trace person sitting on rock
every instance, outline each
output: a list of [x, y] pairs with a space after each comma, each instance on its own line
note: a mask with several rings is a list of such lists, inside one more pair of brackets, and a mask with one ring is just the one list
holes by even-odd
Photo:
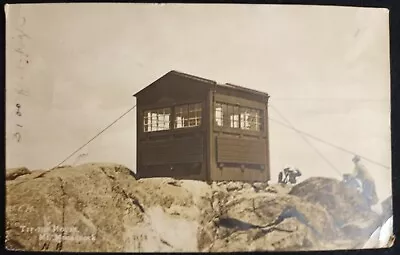
[[296, 178], [302, 175], [299, 169], [290, 166], [286, 166], [279, 174], [278, 179], [278, 183], [280, 183], [287, 184], [288, 182], [292, 184], [294, 184], [297, 182]]
[[374, 179], [372, 177], [369, 173], [367, 169], [364, 165], [360, 163], [361, 158], [358, 155], [354, 156], [352, 160], [355, 165], [352, 175], [352, 177], [356, 178], [362, 182], [362, 192], [365, 197], [367, 200], [370, 206], [375, 205], [378, 201], [377, 195], [376, 192]]
[[301, 176], [302, 175], [299, 169], [297, 168], [294, 169], [294, 170], [289, 173], [289, 182], [293, 184], [296, 184], [297, 183], [297, 179], [296, 178]]

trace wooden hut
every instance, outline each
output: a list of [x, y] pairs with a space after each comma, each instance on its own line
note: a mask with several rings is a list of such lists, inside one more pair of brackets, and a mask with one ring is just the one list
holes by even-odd
[[175, 71], [170, 71], [163, 76], [134, 95], [137, 100], [137, 174], [138, 178], [155, 177], [172, 177], [178, 179], [187, 179], [209, 181], [229, 181], [264, 182], [270, 180], [269, 143], [268, 124], [268, 94], [258, 91], [231, 84], [219, 84], [214, 81]]

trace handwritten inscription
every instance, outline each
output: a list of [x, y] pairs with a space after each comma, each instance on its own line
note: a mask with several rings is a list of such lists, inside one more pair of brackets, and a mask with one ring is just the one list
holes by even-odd
[[81, 235], [76, 227], [65, 227], [54, 225], [47, 226], [43, 227], [29, 227], [21, 225], [19, 226], [22, 233], [35, 234], [33, 233], [39, 234], [39, 240], [60, 242], [63, 241], [77, 241], [75, 242], [84, 241], [95, 241], [97, 237], [93, 234], [89, 235]]
[[[26, 39], [31, 39], [29, 35], [24, 31], [24, 27], [26, 23], [26, 17], [21, 17], [18, 22], [18, 25], [16, 29], [17, 34], [16, 39], [17, 37], [16, 47], [13, 51], [18, 54], [17, 67], [19, 70], [19, 74], [17, 84], [16, 92], [18, 96], [25, 96], [23, 97], [29, 96], [29, 91], [25, 88], [23, 86], [24, 75], [24, 71], [25, 67], [29, 64], [29, 54], [25, 50], [25, 45]], [[23, 125], [20, 124], [20, 117], [22, 117], [22, 107], [21, 103], [22, 99], [18, 97], [16, 107], [15, 114], [18, 118], [16, 125], [16, 129], [13, 133], [13, 136], [19, 144], [22, 140], [22, 131]]]
[[20, 111], [21, 105], [20, 104], [16, 104], [17, 109], [16, 112], [17, 117], [18, 116], [22, 116], [22, 113]]
[[[18, 143], [22, 141], [21, 140], [22, 137], [20, 132], [19, 129], [23, 127], [23, 126], [17, 123], [16, 126], [17, 124], [18, 131], [13, 134], [15, 135], [13, 135], [15, 139], [16, 139]], [[21, 110], [20, 111], [21, 106], [18, 102], [16, 105], [16, 112], [15, 114], [19, 117], [23, 116], [22, 115]]]
[[13, 137], [18, 141], [16, 142], [20, 142], [22, 138], [22, 137], [20, 133], [21, 132], [17, 132], [13, 134]]
[[77, 242], [84, 241], [95, 241], [96, 239], [94, 235], [89, 236], [73, 235], [74, 236], [69, 235], [53, 234], [40, 234], [39, 236], [39, 240], [51, 241], [53, 240], [57, 242], [66, 241], [73, 241]]

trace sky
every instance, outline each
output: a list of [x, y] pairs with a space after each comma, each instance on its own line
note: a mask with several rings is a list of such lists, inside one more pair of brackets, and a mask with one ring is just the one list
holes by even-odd
[[[7, 26], [6, 101], [6, 168], [25, 166], [33, 170], [54, 167], [136, 103], [133, 94], [171, 70], [177, 70], [223, 83], [227, 82], [266, 92], [271, 96], [269, 110], [270, 118], [284, 123], [288, 121], [296, 128], [387, 166], [391, 166], [390, 107], [389, 10], [371, 8], [281, 5], [111, 4], [51, 4], [15, 5], [6, 7]], [[304, 173], [300, 180], [313, 176], [341, 178], [341, 174], [352, 171], [352, 155], [312, 139], [305, 141], [298, 133], [271, 120], [269, 126], [272, 182], [276, 182], [278, 173], [287, 163], [297, 167]], [[89, 162], [111, 162], [123, 164], [136, 172], [136, 112], [132, 111], [64, 164], [77, 164]], [[391, 194], [391, 170], [363, 161], [376, 179], [378, 196], [383, 199]], [[340, 175], [318, 154], [320, 153], [339, 171]], [[16, 104], [20, 105], [18, 117]]]

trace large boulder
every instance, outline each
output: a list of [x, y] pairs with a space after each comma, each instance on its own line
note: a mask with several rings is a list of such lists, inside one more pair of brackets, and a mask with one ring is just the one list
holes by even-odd
[[31, 250], [43, 250], [100, 251], [123, 250], [123, 244], [117, 238], [123, 238], [124, 230], [124, 221], [135, 222], [137, 208], [129, 205], [124, 193], [123, 189], [135, 184], [135, 179], [127, 180], [129, 170], [121, 166], [112, 167], [87, 165], [74, 168], [70, 167], [54, 169], [48, 172], [42, 172], [38, 175], [27, 176], [23, 179], [19, 178], [7, 183], [6, 227], [6, 241], [7, 247]]
[[142, 180], [137, 181], [130, 170], [123, 166], [112, 164], [87, 164], [75, 167], [64, 167], [29, 175], [7, 182], [6, 228], [6, 245], [8, 249], [64, 251], [102, 251], [106, 252], [163, 251], [197, 251], [197, 230], [201, 207], [202, 187], [209, 188], [208, 184], [193, 181], [181, 186], [179, 182], [165, 178]]
[[373, 211], [372, 210], [362, 195], [355, 189], [335, 179], [319, 177], [312, 177], [293, 187], [289, 193], [290, 194], [301, 198], [311, 203], [320, 205], [328, 211], [336, 225], [349, 237], [357, 237], [363, 240], [374, 232], [380, 223], [380, 215]]
[[274, 193], [241, 193], [232, 198], [219, 199], [220, 203], [214, 211], [215, 212], [213, 224], [206, 225], [199, 231], [201, 232], [214, 234], [201, 240], [202, 247], [200, 247], [202, 251], [213, 252], [227, 251], [270, 250], [305, 250], [322, 248], [321, 243], [329, 243], [330, 241], [338, 238], [340, 234], [334, 226], [331, 218], [326, 211], [322, 207], [314, 205], [294, 196], [287, 196]]

